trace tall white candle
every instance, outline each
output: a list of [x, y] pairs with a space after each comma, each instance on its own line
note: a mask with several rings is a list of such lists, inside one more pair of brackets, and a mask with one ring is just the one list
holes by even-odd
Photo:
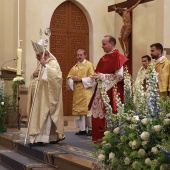
[[19, 36], [20, 30], [20, 0], [18, 0], [18, 48], [20, 48], [20, 34]]
[[21, 65], [22, 61], [22, 49], [18, 48], [17, 51], [17, 59], [18, 57], [17, 62], [17, 76], [21, 76], [21, 67], [22, 63]]
[[21, 76], [21, 72], [22, 58], [22, 49], [20, 49], [20, 33], [19, 35], [20, 31], [20, 0], [18, 0], [18, 43], [17, 56], [18, 60], [17, 58], [17, 76]]

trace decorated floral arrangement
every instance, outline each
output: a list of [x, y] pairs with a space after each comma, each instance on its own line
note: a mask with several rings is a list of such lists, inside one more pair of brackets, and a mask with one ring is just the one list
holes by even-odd
[[154, 68], [153, 64], [151, 64], [148, 69], [147, 86], [147, 92], [143, 92], [142, 81], [137, 87], [133, 87], [132, 81], [130, 76], [127, 70], [125, 71], [124, 76], [124, 104], [121, 103], [119, 96], [119, 94], [115, 94], [117, 98], [115, 98], [117, 105], [117, 114], [112, 114], [112, 109], [109, 103], [109, 99], [105, 90], [102, 86], [99, 80], [99, 85], [104, 102], [107, 112], [106, 121], [107, 119], [107, 131], [105, 132], [101, 142], [95, 145], [96, 149], [96, 153], [98, 169], [103, 170], [149, 170], [166, 170], [170, 169], [170, 139], [169, 135], [170, 131], [170, 99], [160, 99], [158, 93], [156, 72]]
[[19, 85], [21, 85], [25, 84], [24, 78], [22, 76], [18, 76], [14, 78], [12, 82], [13, 96], [13, 101], [14, 113], [17, 113], [17, 103], [18, 91]]
[[5, 89], [4, 80], [0, 79], [0, 132], [5, 132], [6, 130], [5, 125], [4, 127], [5, 122], [8, 112], [8, 110], [10, 102], [10, 96], [6, 94], [5, 93]]

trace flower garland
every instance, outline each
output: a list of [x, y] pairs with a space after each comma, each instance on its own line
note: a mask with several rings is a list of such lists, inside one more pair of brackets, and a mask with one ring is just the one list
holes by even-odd
[[[105, 116], [107, 123], [107, 127], [108, 129], [112, 128], [112, 126], [114, 122], [114, 114], [112, 112], [112, 108], [110, 104], [110, 100], [107, 94], [105, 87], [103, 85], [101, 80], [99, 79], [97, 80], [98, 86], [99, 88], [101, 93], [104, 104], [106, 111], [106, 116]], [[109, 81], [111, 85], [112, 83], [112, 86], [115, 86], [116, 85], [116, 81], [111, 77], [108, 78], [110, 78]]]

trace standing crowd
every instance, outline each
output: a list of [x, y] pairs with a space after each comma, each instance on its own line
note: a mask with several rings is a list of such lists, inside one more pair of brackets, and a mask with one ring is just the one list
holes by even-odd
[[[117, 85], [117, 90], [120, 95], [121, 100], [123, 103], [124, 93], [124, 84], [123, 79], [124, 69], [128, 64], [128, 58], [123, 54], [122, 54], [115, 48], [116, 44], [116, 39], [110, 35], [105, 35], [102, 40], [102, 47], [105, 53], [100, 59], [95, 69], [93, 64], [86, 59], [87, 55], [85, 49], [78, 49], [76, 54], [77, 62], [68, 73], [67, 80], [68, 89], [73, 90], [73, 97], [72, 114], [74, 117], [76, 126], [80, 130], [74, 134], [77, 135], [83, 135], [92, 136], [93, 142], [97, 142], [102, 138], [107, 126], [105, 118], [106, 111], [99, 86], [98, 85], [98, 81], [100, 81], [105, 89], [110, 100], [110, 104], [112, 107], [113, 114], [116, 114], [116, 104], [114, 98], [114, 86]], [[29, 131], [30, 141], [29, 145], [40, 145], [44, 143], [57, 143], [65, 139], [64, 132], [63, 114], [62, 91], [62, 74], [60, 66], [55, 57], [48, 50], [44, 49], [43, 42], [41, 39], [38, 43], [32, 42], [33, 48], [36, 54], [36, 58], [40, 62], [31, 77], [31, 83], [29, 89], [29, 93], [27, 111], [29, 119]], [[157, 73], [158, 81], [159, 95], [165, 97], [169, 95], [170, 87], [170, 62], [163, 54], [163, 46], [159, 43], [155, 43], [150, 46], [150, 56], [145, 54], [142, 58], [142, 66], [139, 71], [135, 83], [135, 87], [142, 81], [145, 92], [147, 90], [146, 79], [148, 66], [151, 62], [151, 57], [154, 59], [155, 69]]]

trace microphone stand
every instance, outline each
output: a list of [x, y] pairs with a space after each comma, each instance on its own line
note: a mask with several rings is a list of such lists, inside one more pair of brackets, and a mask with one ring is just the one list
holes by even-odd
[[3, 66], [7, 63], [14, 60], [17, 60], [17, 58], [13, 58], [15, 59], [11, 59], [3, 63], [0, 70], [3, 70]]

